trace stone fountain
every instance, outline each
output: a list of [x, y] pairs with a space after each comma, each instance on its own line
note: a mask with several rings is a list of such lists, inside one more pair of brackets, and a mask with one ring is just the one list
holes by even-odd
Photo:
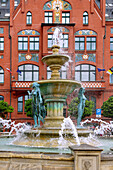
[[[79, 82], [71, 80], [60, 79], [60, 75], [59, 71], [64, 64], [69, 60], [69, 57], [66, 55], [61, 55], [59, 52], [60, 47], [57, 45], [53, 45], [52, 48], [53, 54], [43, 57], [42, 60], [48, 66], [49, 66], [52, 71], [51, 78], [52, 79], [38, 81], [38, 84], [40, 84], [40, 87], [41, 93], [43, 96], [45, 103], [47, 103], [47, 117], [45, 118], [45, 122], [43, 125], [43, 127], [33, 129], [29, 131], [26, 131], [25, 134], [30, 137], [36, 137], [39, 133], [40, 135], [40, 137], [38, 137], [38, 143], [34, 142], [35, 144], [33, 145], [37, 146], [56, 147], [58, 146], [58, 139], [55, 138], [59, 138], [59, 130], [61, 130], [61, 124], [62, 124], [64, 119], [63, 114], [63, 105], [65, 101], [66, 103], [67, 96], [73, 92], [76, 89], [81, 87], [81, 85]], [[26, 141], [22, 141], [21, 145], [26, 145], [25, 142]], [[53, 137], [52, 144], [46, 141], [50, 141]], [[66, 134], [70, 134], [70, 130], [67, 130]], [[27, 144], [30, 145], [30, 144], [31, 143]], [[19, 143], [20, 145], [20, 140]]]
[[[20, 140], [18, 145], [32, 145], [31, 143], [34, 138], [35, 137], [36, 137], [33, 143], [34, 146], [54, 147], [59, 147], [58, 141], [59, 137], [59, 132], [61, 129], [61, 123], [62, 125], [64, 119], [63, 114], [63, 105], [66, 101], [68, 95], [69, 95], [76, 89], [80, 88], [81, 84], [77, 81], [64, 79], [60, 79], [60, 75], [59, 71], [64, 64], [69, 61], [69, 56], [62, 54], [59, 53], [60, 46], [59, 45], [60, 38], [59, 37], [59, 29], [56, 28], [57, 33], [55, 35], [54, 45], [52, 47], [52, 54], [43, 57], [42, 60], [51, 70], [52, 71], [51, 78], [48, 80], [42, 80], [37, 82], [40, 86], [41, 95], [43, 96], [45, 103], [47, 103], [47, 117], [45, 118], [45, 122], [42, 127], [36, 128], [29, 131], [29, 130], [23, 133], [30, 137], [26, 144], [26, 141], [22, 140], [20, 144]], [[81, 128], [83, 129], [78, 129], [79, 136], [88, 136], [90, 132], [85, 129]], [[72, 133], [70, 129], [66, 129], [66, 133], [70, 136], [72, 136]], [[75, 139], [72, 137], [70, 141], [76, 143]], [[18, 144], [16, 141], [16, 145]], [[67, 147], [67, 145], [63, 147]], [[31, 142], [30, 140], [31, 137]]]

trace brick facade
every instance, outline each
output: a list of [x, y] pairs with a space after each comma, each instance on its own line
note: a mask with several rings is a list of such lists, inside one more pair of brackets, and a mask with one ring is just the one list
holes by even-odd
[[[0, 28], [3, 28], [3, 32], [0, 32], [0, 37], [4, 37], [4, 50], [0, 50], [0, 65], [4, 71], [4, 82], [0, 83], [0, 95], [3, 96], [5, 101], [6, 101], [14, 107], [14, 111], [11, 115], [7, 115], [13, 120], [15, 120], [18, 122], [32, 122], [33, 120], [27, 117], [24, 111], [24, 103], [25, 97], [23, 97], [23, 105], [21, 101], [19, 107], [23, 107], [23, 111], [18, 112], [18, 97], [24, 96], [28, 94], [27, 91], [30, 90], [30, 84], [34, 81], [33, 76], [31, 80], [26, 77], [26, 73], [22, 72], [24, 78], [19, 77], [17, 70], [20, 65], [25, 65], [21, 67], [25, 68], [29, 64], [33, 66], [32, 69], [36, 68], [32, 65], [38, 66], [39, 70], [39, 78], [37, 80], [47, 79], [47, 69], [46, 65], [42, 63], [41, 58], [51, 52], [51, 48], [48, 48], [48, 34], [52, 35], [55, 26], [62, 27], [62, 32], [68, 36], [68, 48], [62, 48], [71, 58], [72, 62], [70, 62], [67, 72], [67, 79], [75, 79], [75, 66], [82, 65], [93, 66], [95, 69], [94, 73], [91, 72], [90, 79], [91, 80], [85, 81], [84, 75], [80, 71], [81, 80], [82, 86], [86, 88], [86, 95], [91, 100], [93, 96], [94, 100], [95, 98], [96, 108], [100, 108], [104, 101], [106, 101], [109, 97], [113, 95], [113, 82], [110, 83], [110, 75], [105, 72], [112, 68], [113, 52], [110, 48], [110, 37], [113, 37], [113, 33], [110, 28], [113, 28], [113, 20], [105, 17], [105, 11], [106, 13], [105, 4], [105, 0], [99, 0], [101, 1], [93, 0], [86, 0], [82, 1], [78, 0], [71, 0], [67, 1], [59, 0], [56, 4], [54, 0], [50, 1], [42, 0], [44, 1], [34, 0], [21, 0], [16, 9], [14, 6], [14, 0], [10, 0], [10, 19], [3, 17], [0, 20]], [[27, 38], [28, 45], [27, 49], [19, 49], [18, 41], [18, 37], [23, 38], [21, 37]], [[33, 37], [39, 37], [39, 48], [31, 50], [31, 42]], [[45, 12], [52, 12], [52, 22], [45, 23]], [[63, 11], [65, 16], [68, 12], [69, 14], [70, 21], [66, 23], [62, 23], [62, 15]], [[90, 39], [89, 45], [91, 49], [87, 50], [88, 37], [91, 38], [96, 38], [96, 46], [93, 50], [93, 42], [91, 46], [91, 43], [94, 39]], [[83, 24], [83, 15], [86, 11], [88, 15], [88, 23]], [[30, 12], [32, 19], [31, 23], [27, 24], [27, 13]], [[79, 49], [76, 48], [75, 47], [75, 37], [79, 39]], [[81, 48], [80, 39], [81, 37], [84, 38], [84, 49], [80, 49]], [[98, 68], [104, 68], [106, 71], [98, 72]], [[28, 71], [32, 76], [38, 73]], [[12, 74], [9, 73], [6, 68], [9, 68], [12, 72]], [[70, 99], [69, 97], [66, 103], [69, 103]], [[27, 45], [24, 44], [22, 48], [23, 48]], [[93, 76], [95, 77], [93, 80]]]

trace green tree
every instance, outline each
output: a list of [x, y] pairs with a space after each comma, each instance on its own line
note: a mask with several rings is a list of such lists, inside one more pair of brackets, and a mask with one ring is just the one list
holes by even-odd
[[107, 101], [103, 102], [103, 106], [102, 104], [101, 108], [103, 111], [103, 116], [113, 118], [113, 97], [110, 97]]
[[25, 103], [25, 111], [27, 116], [29, 117], [33, 117], [32, 110], [32, 99], [28, 99]]
[[[25, 103], [25, 111], [27, 116], [29, 117], [33, 117], [32, 110], [32, 99], [28, 99]], [[45, 109], [47, 112], [47, 105], [48, 104], [44, 103]], [[38, 107], [37, 105], [37, 110], [39, 110]]]
[[[69, 109], [68, 110], [70, 115], [75, 117], [76, 119], [78, 116], [78, 108], [79, 100], [77, 96], [75, 99], [74, 97], [69, 105]], [[85, 106], [82, 118], [83, 120], [84, 117], [92, 115], [92, 110], [94, 106], [94, 103], [91, 101], [86, 100], [85, 105]]]
[[6, 102], [2, 100], [1, 102], [0, 100], [0, 116], [3, 118], [7, 117], [5, 115], [8, 113], [12, 113], [14, 110], [15, 109]]

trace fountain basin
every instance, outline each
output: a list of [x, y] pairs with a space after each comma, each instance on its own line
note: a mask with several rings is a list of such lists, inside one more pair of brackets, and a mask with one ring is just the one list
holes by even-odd
[[74, 90], [81, 87], [81, 84], [79, 82], [71, 80], [67, 80], [63, 79], [55, 80], [50, 79], [48, 80], [42, 80], [37, 82], [41, 85], [40, 86], [41, 94], [43, 95], [45, 99], [48, 98], [53, 97], [51, 98], [56, 98], [58, 99], [59, 97], [59, 101], [61, 99], [66, 99], [67, 97], [67, 95], [71, 94]]
[[42, 58], [42, 61], [48, 65], [46, 66], [56, 65], [60, 65], [61, 66], [65, 64], [69, 59], [69, 57], [65, 55], [57, 54], [51, 54], [53, 55], [48, 55]]

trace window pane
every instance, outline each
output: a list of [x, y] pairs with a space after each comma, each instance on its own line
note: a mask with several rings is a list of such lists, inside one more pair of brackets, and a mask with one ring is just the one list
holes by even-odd
[[3, 83], [4, 81], [4, 74], [0, 74], [0, 83]]
[[23, 96], [19, 97], [18, 96], [18, 101], [23, 101]]
[[81, 81], [89, 81], [89, 73], [87, 72], [81, 72]]
[[39, 43], [35, 43], [35, 50], [38, 50], [39, 48]]
[[75, 43], [75, 50], [79, 50], [79, 43]]
[[33, 70], [39, 70], [39, 67], [34, 65], [33, 68]]
[[90, 81], [95, 81], [95, 72], [91, 72], [90, 75]]
[[18, 112], [23, 112], [23, 103], [18, 103]]
[[82, 66], [81, 64], [81, 69], [84, 70], [89, 70], [89, 65], [87, 65], [83, 64]]
[[25, 72], [25, 81], [32, 81], [32, 72]]
[[19, 66], [19, 68], [18, 66], [19, 70], [23, 70], [23, 66]]
[[52, 40], [48, 40], [48, 48], [52, 47]]
[[80, 65], [79, 65], [75, 67], [75, 70], [80, 70]]
[[45, 17], [45, 23], [48, 23], [48, 18]]
[[66, 23], [69, 23], [69, 18], [66, 18]]
[[80, 72], [75, 72], [75, 80], [80, 81]]
[[34, 44], [30, 42], [30, 50], [33, 50], [34, 48]]
[[113, 83], [113, 74], [111, 74], [110, 77], [110, 83]]
[[24, 80], [23, 76], [23, 72], [21, 72], [21, 76], [19, 75], [18, 74], [18, 79], [19, 81], [23, 81]]
[[84, 43], [80, 43], [80, 50], [84, 50]]
[[95, 70], [95, 67], [91, 65], [90, 66], [90, 70]]
[[32, 65], [25, 65], [25, 70], [32, 70]]
[[52, 23], [52, 18], [49, 18], [49, 23]]
[[33, 75], [33, 79], [34, 81], [38, 81], [39, 80], [39, 76], [38, 72], [34, 72]]
[[62, 77], [60, 78], [65, 79], [67, 78], [66, 73], [67, 72], [62, 72]]

